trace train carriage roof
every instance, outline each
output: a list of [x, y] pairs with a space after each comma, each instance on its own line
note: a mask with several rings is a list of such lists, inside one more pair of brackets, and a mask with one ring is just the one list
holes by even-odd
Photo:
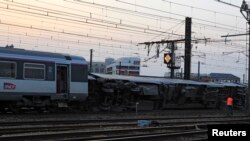
[[123, 80], [140, 83], [145, 83], [162, 84], [179, 84], [197, 86], [215, 87], [217, 88], [228, 87], [244, 87], [244, 85], [237, 84], [233, 83], [223, 83], [205, 82], [200, 82], [191, 80], [173, 79], [166, 78], [162, 77], [144, 76], [133, 76], [117, 75], [103, 74], [93, 73], [91, 74], [95, 77], [107, 79], [114, 80]]
[[220, 85], [221, 85], [225, 87], [239, 87], [243, 88], [247, 86], [244, 85], [235, 83], [230, 83], [226, 82], [224, 83], [214, 83]]
[[192, 80], [188, 80], [176, 79], [172, 79], [172, 82], [173, 80], [176, 84], [180, 84], [193, 85], [201, 86], [214, 87], [225, 87], [219, 84], [207, 82], [201, 82]]
[[175, 84], [167, 80], [165, 80], [161, 78], [146, 77], [134, 76], [117, 75], [103, 74], [91, 73], [93, 74], [91, 75], [95, 75], [93, 76], [106, 79], [115, 80], [122, 80], [134, 82], [141, 83], [146, 83], [161, 84]]
[[208, 82], [201, 82], [190, 80], [174, 79], [172, 79], [164, 78], [167, 79], [172, 82], [176, 84], [180, 84], [193, 85], [201, 85], [209, 87], [215, 87], [219, 88], [226, 87], [247, 87], [241, 84], [231, 83], [224, 83]]
[[88, 80], [97, 80], [92, 76], [88, 75]]
[[0, 55], [1, 57], [16, 58], [22, 58], [38, 60], [44, 60], [53, 61], [58, 60], [76, 62], [86, 63], [86, 60], [82, 57], [71, 55], [59, 53], [54, 53], [38, 51], [26, 50], [25, 49], [11, 48], [0, 47]]
[[[200, 82], [192, 80], [176, 79], [167, 78], [163, 77], [147, 76], [142, 76], [148, 78], [159, 79], [164, 82], [167, 82], [167, 84], [171, 83], [172, 84], [176, 84], [191, 85], [197, 85], [201, 86], [201, 85], [205, 86], [214, 87], [224, 87], [219, 84], [211, 83], [204, 82]], [[142, 77], [141, 75], [140, 77]]]

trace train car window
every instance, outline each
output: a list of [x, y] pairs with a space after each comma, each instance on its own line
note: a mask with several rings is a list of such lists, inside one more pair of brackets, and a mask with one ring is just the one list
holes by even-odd
[[1, 61], [0, 62], [0, 78], [16, 78], [16, 64], [15, 62]]
[[88, 80], [87, 75], [88, 77], [87, 70], [88, 70], [87, 65], [72, 65], [71, 68], [71, 81], [74, 82], [87, 82]]
[[44, 64], [28, 63], [24, 63], [24, 78], [27, 79], [31, 79], [44, 80], [45, 78], [45, 66]]

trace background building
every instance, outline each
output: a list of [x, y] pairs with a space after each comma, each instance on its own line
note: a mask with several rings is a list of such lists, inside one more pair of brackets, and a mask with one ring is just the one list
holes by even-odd
[[107, 66], [115, 62], [115, 59], [113, 58], [105, 58], [105, 65]]
[[240, 83], [240, 78], [232, 74], [220, 73], [210, 73], [210, 81], [215, 82], [229, 82], [236, 83]]
[[[104, 62], [92, 62], [92, 71], [91, 72], [94, 73], [106, 73], [105, 70], [106, 70], [106, 66]], [[89, 62], [88, 61], [88, 67], [90, 73], [90, 66]]]
[[113, 63], [106, 66], [106, 73], [109, 74], [125, 75], [138, 76], [140, 75], [140, 58], [136, 57], [122, 57], [124, 58], [120, 58], [114, 61]]

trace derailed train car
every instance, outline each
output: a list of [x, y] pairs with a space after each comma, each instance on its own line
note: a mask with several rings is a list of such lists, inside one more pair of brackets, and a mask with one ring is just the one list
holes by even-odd
[[[245, 87], [241, 85], [237, 84], [225, 83], [224, 84], [212, 83], [198, 82], [189, 80], [171, 79], [155, 77], [128, 76], [117, 75], [95, 74], [92, 75], [98, 80], [102, 79], [103, 86], [108, 85], [111, 81], [115, 87], [109, 87], [112, 89], [118, 89], [120, 88], [118, 84], [133, 83], [133, 87], [137, 87], [138, 92], [131, 95], [137, 94], [137, 99], [130, 104], [136, 106], [140, 109], [149, 110], [158, 109], [181, 108], [218, 108], [224, 105], [225, 100], [228, 95], [233, 95], [235, 98], [235, 107], [244, 107]], [[112, 95], [117, 95], [117, 92], [121, 92], [118, 90], [112, 90]], [[112, 105], [112, 102], [111, 102], [105, 106], [112, 107], [117, 107], [117, 105]], [[100, 94], [105, 97], [106, 93], [101, 91]]]

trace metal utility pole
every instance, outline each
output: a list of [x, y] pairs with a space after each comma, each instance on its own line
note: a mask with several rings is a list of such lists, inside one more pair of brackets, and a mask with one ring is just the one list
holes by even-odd
[[119, 63], [119, 75], [121, 75], [121, 60]]
[[200, 80], [200, 61], [198, 61], [198, 80]]
[[93, 53], [93, 49], [90, 49], [90, 65], [89, 72], [92, 73], [92, 59]]
[[243, 85], [245, 82], [245, 74], [243, 74]]
[[181, 68], [181, 79], [183, 79], [183, 68]]
[[242, 14], [247, 21], [249, 28], [248, 30], [249, 34], [248, 32], [249, 38], [249, 47], [248, 52], [249, 50], [248, 56], [249, 54], [248, 69], [248, 94], [246, 96], [246, 109], [248, 110], [248, 114], [250, 114], [250, 103], [249, 105], [250, 99], [250, 95], [249, 97], [250, 93], [250, 10], [248, 4], [244, 1], [246, 0], [243, 0], [243, 2], [240, 9], [241, 14]]
[[171, 61], [171, 66], [169, 67], [171, 71], [171, 75], [170, 78], [174, 78], [175, 76], [174, 75], [175, 69], [179, 69], [180, 68], [176, 68], [175, 63], [175, 42], [172, 42], [170, 43], [172, 56], [173, 61]]
[[191, 27], [192, 19], [188, 17], [186, 18], [185, 33], [185, 54], [184, 69], [184, 79], [190, 80], [191, 66]]

